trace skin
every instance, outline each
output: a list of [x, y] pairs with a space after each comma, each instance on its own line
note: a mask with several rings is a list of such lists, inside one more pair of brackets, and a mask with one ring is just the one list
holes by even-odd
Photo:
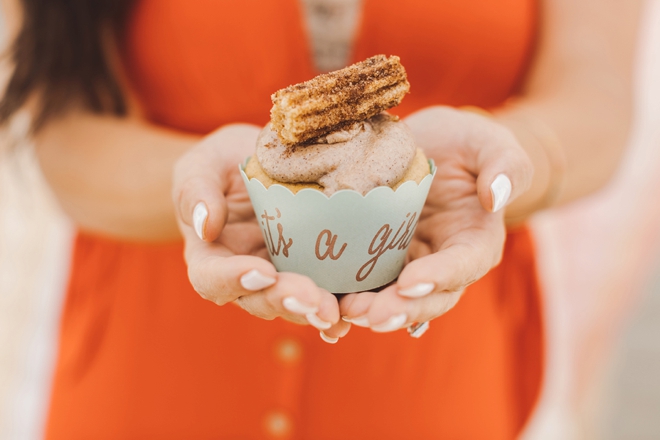
[[[409, 125], [418, 145], [437, 165], [437, 171], [408, 254], [410, 260], [401, 273], [396, 284], [378, 293], [372, 292], [348, 295], [342, 300], [341, 313], [350, 318], [366, 317], [372, 326], [384, 323], [393, 316], [405, 313], [407, 317], [403, 325], [431, 320], [445, 313], [457, 303], [465, 287], [482, 277], [501, 260], [506, 233], [503, 210], [493, 213], [490, 186], [498, 174], [505, 174], [511, 179], [513, 191], [510, 199], [516, 199], [528, 189], [532, 182], [533, 168], [525, 152], [509, 130], [497, 123], [482, 116], [459, 111], [446, 107], [437, 107], [422, 110], [406, 118], [405, 122]], [[433, 283], [433, 290], [420, 298], [407, 298], [399, 293], [420, 283]], [[443, 129], [435, 129], [441, 120]]]
[[[505, 217], [532, 214], [556, 177], [553, 173], [542, 144], [519, 119], [532, 117], [552, 129], [561, 143], [557, 145], [567, 164], [564, 185], [556, 203], [572, 201], [604, 186], [616, 168], [625, 144], [631, 113], [632, 57], [641, 0], [553, 0], [544, 3], [539, 49], [526, 82], [522, 99], [497, 111], [492, 119], [445, 107], [425, 108], [406, 119], [421, 147], [440, 166], [409, 253], [410, 260], [396, 284], [381, 292], [347, 295], [339, 305], [334, 297], [303, 276], [277, 272], [265, 257], [265, 248], [235, 166], [253, 151], [259, 126], [228, 125], [203, 138], [155, 127], [142, 119], [136, 102], [128, 119], [91, 115], [75, 110], [51, 122], [34, 139], [43, 172], [67, 214], [83, 229], [131, 240], [164, 241], [184, 238], [191, 284], [203, 297], [220, 305], [232, 303], [263, 319], [282, 318], [306, 325], [305, 314], [290, 313], [281, 303], [288, 295], [318, 310], [317, 316], [333, 326], [324, 332], [331, 337], [344, 337], [351, 326], [339, 317], [366, 318], [371, 326], [382, 324], [395, 315], [406, 314], [405, 324], [433, 319], [447, 312], [457, 303], [465, 287], [482, 277], [500, 261], [505, 237]], [[493, 214], [490, 184], [500, 172], [509, 176], [513, 190], [506, 209]], [[244, 289], [239, 277], [254, 269], [277, 281], [271, 286], [255, 292]], [[202, 200], [209, 210], [202, 242], [192, 228], [193, 207]], [[400, 292], [422, 283], [432, 283], [432, 291], [420, 298], [406, 298]], [[21, 20], [14, 4], [4, 0], [9, 23]]]

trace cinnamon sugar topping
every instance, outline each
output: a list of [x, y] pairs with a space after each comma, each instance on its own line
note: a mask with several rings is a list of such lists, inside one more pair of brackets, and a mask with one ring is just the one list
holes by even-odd
[[356, 122], [363, 121], [399, 104], [409, 89], [406, 73], [397, 56], [378, 55], [340, 70], [320, 75], [308, 81], [287, 87], [278, 91], [271, 96], [274, 105], [271, 110], [271, 124], [283, 144], [290, 145], [305, 143], [335, 131], [350, 127]]

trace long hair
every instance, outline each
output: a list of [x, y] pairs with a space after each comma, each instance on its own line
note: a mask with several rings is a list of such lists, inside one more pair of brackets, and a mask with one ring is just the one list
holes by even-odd
[[32, 127], [35, 131], [51, 118], [61, 113], [74, 104], [96, 113], [108, 112], [117, 115], [126, 115], [127, 105], [119, 83], [106, 56], [108, 39], [120, 35], [123, 31], [127, 15], [133, 0], [21, 0], [23, 22], [20, 30], [10, 48], [9, 56], [13, 69], [0, 105], [0, 125], [5, 123], [35, 95], [38, 99]]

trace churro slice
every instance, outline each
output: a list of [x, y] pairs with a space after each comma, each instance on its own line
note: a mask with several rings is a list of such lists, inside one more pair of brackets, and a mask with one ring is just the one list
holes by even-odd
[[301, 144], [371, 117], [399, 104], [409, 89], [406, 73], [397, 56], [378, 55], [340, 70], [320, 75], [308, 81], [281, 89], [272, 95], [271, 124], [284, 144], [289, 145]]

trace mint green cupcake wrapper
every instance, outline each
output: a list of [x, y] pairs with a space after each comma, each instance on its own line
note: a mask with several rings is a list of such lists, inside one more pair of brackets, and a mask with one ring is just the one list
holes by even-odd
[[278, 271], [299, 273], [308, 276], [319, 286], [333, 293], [346, 293], [370, 290], [388, 284], [396, 278], [403, 268], [405, 257], [436, 171], [433, 161], [429, 161], [431, 173], [418, 184], [414, 181], [405, 182], [395, 191], [388, 187], [377, 187], [365, 195], [351, 190], [341, 190], [328, 197], [321, 192], [313, 189], [304, 189], [294, 194], [286, 187], [275, 184], [267, 188], [257, 179], [249, 179], [244, 171], [245, 164], [238, 166], [246, 186], [272, 261]]

